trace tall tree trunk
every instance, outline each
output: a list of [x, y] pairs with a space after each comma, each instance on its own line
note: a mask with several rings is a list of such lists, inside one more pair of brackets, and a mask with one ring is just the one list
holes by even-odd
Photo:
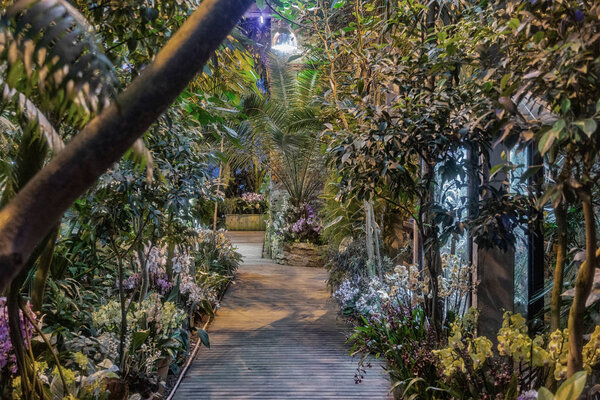
[[557, 243], [556, 262], [554, 274], [554, 281], [551, 300], [550, 311], [551, 329], [553, 332], [561, 328], [560, 320], [561, 296], [563, 287], [564, 269], [566, 263], [567, 243], [567, 212], [565, 204], [559, 204], [554, 210], [557, 226], [557, 230], [558, 238]]
[[592, 201], [591, 190], [588, 188], [581, 191], [579, 196], [582, 202], [585, 222], [586, 226], [586, 260], [581, 266], [578, 272], [575, 285], [575, 294], [569, 315], [568, 327], [569, 329], [569, 349], [567, 371], [569, 377], [583, 369], [583, 359], [582, 355], [583, 343], [585, 305], [591, 291], [597, 262], [596, 249], [596, 233], [595, 218]]
[[123, 155], [133, 144], [170, 105], [204, 65], [210, 56], [228, 34], [252, 2], [251, 0], [204, 0], [156, 57], [155, 61], [107, 108], [95, 118], [15, 196], [13, 200], [0, 211], [0, 288], [4, 287], [25, 267], [25, 263], [36, 246], [58, 222], [61, 216], [78, 197], [94, 184], [100, 175]]
[[135, 251], [136, 251], [140, 264], [141, 271], [139, 271], [140, 276], [141, 280], [141, 286], [139, 303], [141, 304], [146, 297], [149, 289], [150, 281], [147, 256], [146, 252], [144, 250], [143, 242], [139, 242]]
[[377, 222], [375, 217], [375, 213], [372, 200], [368, 203], [370, 212], [371, 220], [371, 224], [373, 231], [374, 244], [376, 263], [378, 277], [383, 281], [383, 269], [381, 251], [381, 246], [379, 236], [379, 230]]

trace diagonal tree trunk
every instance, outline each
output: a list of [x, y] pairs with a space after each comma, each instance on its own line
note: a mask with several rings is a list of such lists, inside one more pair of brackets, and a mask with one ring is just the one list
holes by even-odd
[[170, 105], [204, 65], [210, 56], [235, 25], [252, 2], [251, 0], [205, 0], [159, 53], [153, 63], [118, 97], [114, 103], [92, 121], [45, 167], [25, 186], [10, 203], [0, 211], [0, 289], [4, 288], [21, 270], [38, 242], [44, 238], [72, 203], [92, 185], [151, 125]]

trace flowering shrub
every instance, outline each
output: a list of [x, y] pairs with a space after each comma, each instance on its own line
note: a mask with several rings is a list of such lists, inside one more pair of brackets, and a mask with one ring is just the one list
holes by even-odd
[[[156, 289], [161, 294], [166, 294], [173, 288], [173, 282], [169, 279], [166, 271], [167, 253], [166, 246], [160, 247], [151, 243], [144, 245], [143, 253], [145, 258], [145, 263], [142, 263], [139, 257], [139, 254], [135, 253], [134, 262], [135, 260], [135, 270], [141, 272], [135, 272], [122, 282], [123, 288], [127, 291], [135, 291], [142, 283], [144, 271], [148, 273], [148, 287]], [[172, 259], [174, 264], [178, 257]], [[118, 282], [114, 285], [118, 287]]]
[[123, 280], [122, 284], [124, 289], [128, 291], [130, 291], [136, 289], [139, 285], [141, 281], [141, 277], [140, 277], [139, 273], [134, 273], [129, 277], [124, 280]]
[[[106, 380], [110, 378], [119, 378], [115, 372], [117, 369], [110, 361], [106, 360], [101, 366], [97, 366], [89, 360], [87, 356], [81, 352], [69, 353], [68, 357], [62, 366], [60, 373], [57, 366], [50, 365], [45, 361], [35, 361], [34, 366], [36, 371], [41, 380], [49, 385], [50, 391], [53, 399], [103, 400], [109, 399], [110, 393], [107, 389]], [[12, 383], [12, 399], [22, 399], [21, 377], [17, 376]]]
[[[177, 338], [178, 331], [184, 327], [187, 319], [187, 313], [179, 308], [172, 302], [168, 301], [163, 303], [159, 294], [153, 293], [140, 303], [133, 303], [127, 313], [127, 343], [126, 347], [128, 355], [132, 357], [132, 361], [143, 360], [144, 367], [149, 373], [155, 366], [155, 361], [162, 356], [171, 355], [184, 348], [185, 344], [181, 343]], [[92, 313], [92, 324], [101, 336], [107, 347], [114, 351], [112, 361], [115, 362], [119, 359], [117, 334], [119, 333], [121, 324], [121, 306], [117, 300], [112, 300]]]
[[395, 385], [396, 390], [408, 398], [415, 395], [420, 399], [431, 399], [438, 398], [425, 389], [432, 386], [442, 377], [437, 366], [433, 352], [437, 342], [433, 329], [428, 328], [422, 309], [418, 308], [413, 309], [402, 304], [387, 302], [380, 307], [378, 313], [368, 317], [362, 316], [362, 324], [357, 327], [349, 340], [352, 345], [352, 354], [364, 354], [358, 367], [361, 372], [363, 359], [368, 355], [373, 353], [376, 357], [385, 356], [388, 371]]
[[199, 270], [210, 271], [227, 276], [232, 277], [238, 267], [241, 260], [241, 255], [237, 253], [231, 241], [224, 231], [200, 230], [198, 234], [198, 239], [195, 248], [195, 262]]
[[284, 211], [286, 216], [286, 223], [284, 227], [285, 237], [288, 242], [307, 242], [319, 244], [320, 242], [320, 235], [323, 229], [322, 222], [315, 214], [314, 210], [310, 204], [306, 204], [300, 207], [289, 207]]
[[[13, 345], [11, 341], [8, 320], [8, 312], [6, 304], [7, 300], [6, 297], [0, 297], [0, 376], [4, 377], [16, 374], [17, 370], [16, 358], [13, 349]], [[30, 343], [34, 332], [34, 328], [29, 319], [25, 318], [21, 310], [20, 315], [21, 332], [24, 339], [26, 348], [29, 349]], [[33, 321], [37, 321], [35, 315], [31, 310], [31, 306], [28, 301], [26, 306], [30, 316]]]
[[[521, 389], [526, 392], [520, 396], [525, 399], [532, 393], [527, 394], [526, 390], [534, 389], [531, 384], [541, 379], [530, 379], [534, 376], [542, 378], [553, 372], [554, 379], [558, 382], [566, 379], [568, 347], [568, 333], [566, 329], [553, 332], [547, 338], [541, 335], [531, 338], [527, 332], [526, 320], [520, 315], [506, 312], [503, 319], [503, 324], [497, 335], [497, 354], [493, 350], [492, 342], [488, 338], [476, 336], [473, 323], [466, 324], [461, 321], [451, 324], [452, 329], [447, 346], [434, 352], [444, 370], [445, 382], [453, 391], [460, 392], [465, 382], [470, 382], [471, 394], [479, 393], [493, 396], [505, 394], [510, 390], [510, 385], [518, 382]], [[600, 360], [600, 326], [597, 326], [589, 341], [584, 347], [584, 367], [587, 372], [592, 372]], [[469, 314], [476, 317], [476, 310], [470, 310]], [[528, 374], [521, 373], [525, 368], [529, 370]]]
[[340, 284], [337, 290], [332, 293], [332, 297], [339, 302], [340, 306], [342, 310], [345, 314], [349, 314], [356, 310], [356, 302], [360, 296], [360, 290], [358, 286], [360, 282], [360, 276], [355, 279], [357, 280], [347, 279]]
[[[430, 295], [430, 278], [425, 270], [420, 270], [416, 265], [397, 265], [392, 272], [384, 275], [383, 281], [374, 276], [370, 278], [357, 275], [346, 278], [334, 292], [333, 297], [339, 301], [342, 309], [348, 313], [353, 308], [362, 315], [371, 316], [379, 312], [383, 304], [390, 303], [395, 307], [399, 305], [412, 308], [421, 306]], [[440, 287], [438, 296], [444, 300], [444, 313], [445, 317], [464, 314], [465, 310], [466, 300], [471, 291], [470, 276], [471, 270], [470, 266], [464, 265], [457, 256], [443, 254], [442, 259], [442, 268], [443, 274], [439, 277]], [[369, 266], [366, 261], [364, 269], [374, 272], [374, 266]], [[390, 269], [386, 265], [383, 269]]]
[[249, 192], [245, 192], [247, 193], [242, 194], [241, 199], [250, 204], [258, 204], [265, 201], [264, 195], [257, 193]]

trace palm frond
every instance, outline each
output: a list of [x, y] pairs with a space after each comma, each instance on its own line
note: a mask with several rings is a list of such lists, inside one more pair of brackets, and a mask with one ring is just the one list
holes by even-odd
[[14, 4], [0, 20], [0, 71], [2, 79], [10, 88], [25, 94], [45, 113], [62, 115], [66, 114], [71, 122], [87, 122], [89, 114], [98, 112], [109, 103], [114, 94], [118, 83], [113, 66], [96, 44], [93, 30], [80, 13], [64, 0], [21, 0]]
[[319, 80], [319, 75], [317, 71], [312, 69], [304, 69], [298, 73], [297, 80], [296, 101], [295, 103], [296, 107], [304, 107], [310, 105], [314, 100], [316, 96]]
[[290, 134], [294, 134], [307, 131], [314, 132], [320, 132], [323, 128], [323, 124], [319, 120], [314, 109], [310, 107], [305, 107], [301, 108], [296, 108], [287, 112], [287, 132]]
[[39, 110], [35, 104], [31, 101], [22, 93], [16, 91], [0, 81], [0, 86], [2, 89], [2, 99], [8, 102], [11, 102], [17, 106], [20, 113], [25, 116], [27, 120], [37, 123], [39, 129], [45, 138], [48, 146], [51, 151], [56, 154], [64, 148], [64, 142], [59, 134], [43, 113]]
[[280, 104], [288, 110], [292, 105], [293, 100], [297, 93], [297, 80], [293, 72], [288, 63], [287, 63], [279, 57], [272, 55], [270, 57], [270, 77], [271, 101]]

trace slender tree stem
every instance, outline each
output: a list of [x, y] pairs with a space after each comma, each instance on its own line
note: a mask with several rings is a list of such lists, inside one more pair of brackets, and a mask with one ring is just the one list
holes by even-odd
[[554, 283], [552, 293], [550, 315], [551, 313], [551, 329], [552, 333], [561, 327], [560, 320], [561, 297], [563, 286], [563, 282], [564, 268], [566, 263], [567, 241], [567, 214], [566, 207], [563, 203], [554, 208], [555, 216], [557, 225], [558, 241], [557, 245], [556, 262], [554, 274]]
[[575, 285], [575, 294], [569, 315], [569, 320], [568, 324], [569, 332], [569, 348], [567, 368], [567, 373], [568, 377], [583, 369], [583, 358], [582, 353], [583, 345], [584, 323], [584, 316], [587, 299], [591, 291], [597, 262], [596, 247], [596, 234], [595, 217], [591, 197], [591, 190], [588, 188], [581, 191], [580, 196], [582, 203], [586, 228], [586, 260], [581, 266], [578, 272]]

